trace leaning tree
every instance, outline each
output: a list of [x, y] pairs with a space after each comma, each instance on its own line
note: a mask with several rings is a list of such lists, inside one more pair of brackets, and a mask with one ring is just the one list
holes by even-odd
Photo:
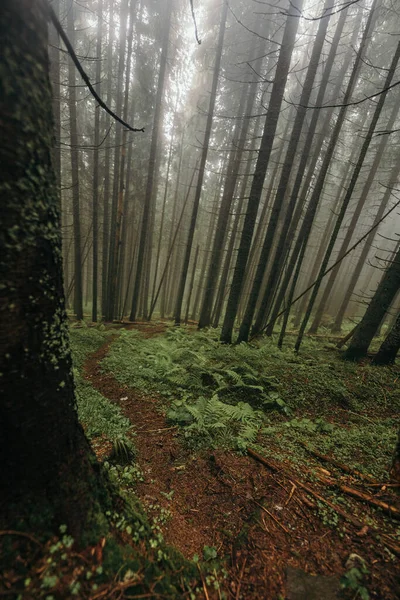
[[51, 160], [53, 136], [52, 102], [49, 76], [47, 38], [48, 5], [46, 0], [3, 0], [0, 9], [0, 36], [2, 40], [2, 51], [0, 55], [0, 196], [1, 206], [0, 229], [0, 458], [2, 476], [0, 480], [0, 514], [10, 516], [10, 508], [21, 500], [26, 507], [31, 499], [38, 506], [50, 503], [54, 512], [54, 525], [65, 522], [74, 536], [79, 538], [95, 505], [100, 476], [77, 416], [63, 291], [60, 222], [60, 206], [54, 169]]

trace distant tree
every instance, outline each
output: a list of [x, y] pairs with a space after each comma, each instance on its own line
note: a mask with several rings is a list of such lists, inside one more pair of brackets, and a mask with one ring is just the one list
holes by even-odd
[[59, 201], [54, 170], [51, 159], [51, 149], [54, 135], [47, 44], [48, 5], [45, 0], [3, 0], [0, 11], [0, 34], [3, 50], [0, 56], [0, 111], [1, 115], [0, 178], [1, 217], [0, 222], [0, 335], [1, 339], [0, 352], [0, 458], [2, 475], [0, 481], [0, 515], [6, 515], [15, 503], [22, 500], [24, 506], [30, 506], [29, 501], [52, 504], [57, 522], [67, 524], [73, 536], [79, 537], [96, 502], [95, 488], [98, 482], [90, 450], [77, 416], [63, 291]]
[[194, 200], [187, 239], [186, 248], [184, 254], [183, 263], [179, 282], [174, 314], [174, 320], [176, 325], [180, 325], [183, 300], [190, 259], [199, 206], [203, 183], [208, 152], [215, 106], [220, 68], [226, 24], [228, 6], [225, 2], [222, 6], [217, 45], [214, 64], [212, 85], [205, 131], [197, 181]]
[[[71, 182], [72, 190], [73, 224], [74, 240], [74, 310], [77, 320], [83, 320], [83, 302], [82, 269], [81, 234], [80, 195], [78, 135], [77, 120], [77, 107], [75, 67], [71, 58], [69, 58], [68, 65], [68, 101], [69, 115], [70, 137]], [[74, 4], [72, 1], [68, 11], [67, 23], [68, 27], [68, 33], [70, 41], [74, 45], [75, 30], [74, 17]]]
[[[95, 110], [94, 133], [93, 176], [92, 218], [93, 220], [93, 251], [92, 292], [92, 321], [96, 323], [97, 319], [98, 279], [98, 228], [99, 196], [99, 155], [100, 133], [100, 106], [96, 106]], [[96, 51], [97, 58], [96, 69], [96, 78], [97, 92], [100, 96], [101, 60], [102, 36], [102, 22], [103, 0], [99, 0], [98, 11], [98, 17]]]
[[256, 165], [248, 202], [247, 209], [239, 246], [231, 287], [221, 332], [221, 341], [225, 343], [231, 343], [233, 328], [237, 314], [248, 259], [261, 196], [274, 141], [292, 56], [299, 20], [293, 17], [301, 12], [303, 1], [297, 0], [290, 5], [286, 21], [276, 69], [277, 76], [273, 84]]
[[[154, 207], [155, 191], [157, 187], [157, 158], [161, 125], [162, 123], [162, 110], [164, 87], [166, 74], [170, 32], [170, 28], [172, 5], [172, 0], [167, 0], [165, 4], [165, 9], [160, 16], [163, 20], [163, 35], [157, 89], [156, 102], [153, 127], [150, 150], [144, 206], [140, 231], [137, 267], [135, 278], [130, 316], [130, 321], [135, 321], [137, 316], [140, 291], [144, 288], [143, 268], [146, 261], [146, 267], [149, 271], [151, 264], [151, 246], [148, 242], [151, 235], [152, 213]], [[147, 307], [147, 298], [145, 298], [145, 304]], [[145, 275], [149, 276], [148, 271]]]

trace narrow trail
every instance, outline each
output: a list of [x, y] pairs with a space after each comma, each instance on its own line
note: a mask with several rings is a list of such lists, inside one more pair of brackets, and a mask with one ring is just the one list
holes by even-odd
[[[225, 558], [228, 566], [228, 578], [220, 584], [230, 598], [251, 600], [285, 598], [289, 600], [338, 599], [339, 577], [345, 570], [344, 566], [351, 551], [365, 557], [365, 539], [345, 530], [344, 534], [324, 524], [293, 491], [289, 476], [272, 474], [269, 470], [249, 457], [218, 450], [193, 454], [179, 443], [177, 429], [169, 426], [162, 411], [160, 398], [129, 387], [118, 382], [112, 373], [103, 373], [100, 365], [115, 338], [113, 335], [101, 348], [87, 359], [83, 374], [101, 394], [119, 405], [134, 426], [137, 460], [145, 480], [137, 485], [137, 494], [148, 512], [156, 504], [170, 511], [171, 517], [163, 528], [164, 539], [190, 560], [196, 553], [201, 559], [204, 546], [216, 547], [219, 558]], [[374, 567], [374, 578], [378, 579], [382, 595], [376, 597], [396, 600], [394, 581], [389, 581], [380, 554], [384, 554], [383, 550], [375, 558], [377, 567], [383, 566], [383, 572]], [[312, 583], [318, 596], [310, 595], [309, 582], [302, 580], [303, 572], [319, 575]], [[161, 334], [166, 328], [162, 325], [150, 328], [140, 327], [146, 337]], [[207, 593], [210, 600], [219, 596], [209, 588]]]

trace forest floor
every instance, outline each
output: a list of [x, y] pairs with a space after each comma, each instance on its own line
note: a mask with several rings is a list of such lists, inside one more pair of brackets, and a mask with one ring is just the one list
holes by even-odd
[[[251, 353], [262, 352], [257, 348], [230, 349], [229, 365], [220, 358], [225, 349], [218, 348], [215, 340], [190, 328], [181, 333], [166, 330], [165, 323], [128, 325], [126, 332], [112, 335], [84, 362], [83, 377], [105, 398], [115, 403], [133, 426], [128, 435], [135, 445], [137, 476], [130, 490], [139, 498], [149, 518], [158, 523], [165, 541], [197, 564], [201, 575], [200, 597], [211, 598], [301, 600], [347, 598], [377, 598], [393, 600], [399, 597], [400, 581], [400, 503], [397, 487], [391, 487], [387, 470], [394, 445], [399, 405], [396, 369], [347, 364], [338, 359], [336, 351], [314, 340], [301, 358], [291, 359], [288, 349], [282, 358], [275, 354], [271, 363], [266, 360], [267, 350], [257, 361]], [[92, 434], [92, 444], [100, 461], [108, 461], [113, 446], [106, 434]], [[242, 412], [233, 412], [235, 397]], [[261, 376], [259, 370], [263, 360], [265, 373]], [[253, 370], [246, 373], [243, 363]]]

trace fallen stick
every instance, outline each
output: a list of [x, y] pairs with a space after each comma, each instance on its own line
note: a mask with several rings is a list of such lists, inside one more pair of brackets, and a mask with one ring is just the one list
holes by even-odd
[[346, 465], [330, 457], [310, 448], [305, 442], [300, 441], [300, 444], [311, 454], [315, 456], [323, 461], [333, 465], [345, 472], [351, 475], [355, 475], [361, 479], [369, 481], [375, 484], [379, 483], [369, 474], [364, 474], [355, 469], [351, 469]]
[[[316, 498], [327, 505], [331, 508], [346, 520], [358, 528], [363, 528], [366, 524], [369, 529], [375, 533], [375, 535], [382, 535], [380, 531], [350, 515], [338, 506], [326, 499], [317, 492], [305, 484], [294, 478], [291, 478], [291, 484], [299, 486], [312, 496]], [[247, 448], [248, 454], [265, 466], [276, 472], [283, 470], [280, 468], [249, 448]], [[400, 556], [400, 548], [393, 543], [388, 541], [385, 541], [386, 546], [391, 550]]]
[[355, 497], [376, 507], [381, 508], [384, 512], [397, 519], [400, 519], [400, 510], [394, 506], [380, 500], [378, 500], [371, 496], [360, 491], [345, 485], [337, 484], [340, 490], [347, 494]]
[[277, 518], [267, 509], [261, 504], [254, 500], [253, 500], [255, 503], [257, 505], [269, 515], [274, 521], [280, 527], [288, 534], [289, 532]]
[[305, 484], [297, 480], [293, 479], [292, 482], [304, 489], [308, 493], [313, 496], [320, 501], [326, 504], [345, 519], [353, 524], [356, 528], [362, 528], [364, 524], [356, 518], [349, 514], [345, 512], [342, 508], [338, 506], [326, 499], [317, 492]]
[[247, 452], [250, 456], [256, 460], [269, 468], [274, 472], [278, 472], [283, 469], [282, 468], [281, 466], [278, 466], [273, 463], [270, 462], [265, 458], [260, 455], [250, 448], [247, 448]]

